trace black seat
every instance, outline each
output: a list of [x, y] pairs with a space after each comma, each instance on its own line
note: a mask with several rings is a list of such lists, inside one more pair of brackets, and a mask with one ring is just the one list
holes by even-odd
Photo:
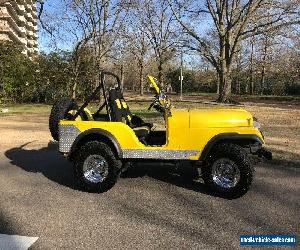
[[131, 113], [127, 104], [123, 96], [122, 91], [118, 88], [114, 88], [109, 91], [109, 95], [108, 97], [109, 101], [109, 105], [112, 121], [120, 122], [124, 122], [133, 129], [135, 133], [140, 140], [140, 141], [144, 142], [146, 137], [147, 137], [153, 125], [153, 124], [149, 123], [145, 123], [141, 118]]

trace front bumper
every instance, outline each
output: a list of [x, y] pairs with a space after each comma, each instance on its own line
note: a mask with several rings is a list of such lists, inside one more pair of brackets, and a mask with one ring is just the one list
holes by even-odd
[[250, 151], [253, 155], [257, 155], [259, 157], [263, 157], [267, 159], [268, 160], [272, 160], [272, 152], [264, 147], [263, 148], [261, 144], [257, 144], [250, 146]]
[[257, 154], [259, 157], [263, 157], [267, 159], [268, 160], [272, 160], [272, 152], [269, 150], [263, 147], [259, 150], [258, 150]]

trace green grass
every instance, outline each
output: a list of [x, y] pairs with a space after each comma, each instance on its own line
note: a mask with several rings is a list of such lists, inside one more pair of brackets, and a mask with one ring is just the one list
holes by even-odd
[[161, 114], [156, 111], [150, 111], [134, 110], [133, 108], [132, 112], [136, 115], [144, 118], [156, 118], [161, 116]]
[[20, 114], [45, 114], [45, 115], [50, 113], [51, 107], [50, 105], [42, 104], [14, 104], [16, 105], [12, 105], [4, 106], [0, 107], [0, 111], [3, 107], [4, 108], [9, 110], [8, 113], [0, 113], [0, 115]]
[[[2, 113], [0, 112], [0, 116], [14, 115], [19, 114], [34, 114], [47, 115], [49, 114], [51, 109], [51, 105], [41, 104], [17, 104], [13, 105], [9, 104], [11, 105], [0, 107], [0, 111], [2, 108], [8, 109], [10, 111], [7, 113]], [[160, 114], [154, 110], [148, 111], [147, 109], [150, 103], [145, 103], [129, 102], [130, 108], [134, 114], [145, 117], [146, 118], [154, 118], [160, 116]], [[95, 111], [97, 109], [95, 104], [94, 104], [90, 107], [91, 111]]]
[[[10, 111], [7, 113], [2, 113], [0, 112], [0, 116], [14, 115], [21, 114], [30, 114], [49, 115], [51, 109], [51, 105], [43, 104], [10, 104], [6, 106], [0, 106], [0, 111], [2, 108], [6, 108]], [[149, 111], [148, 108], [151, 103], [150, 101], [131, 101], [133, 100], [127, 102], [130, 108], [131, 112], [135, 114], [144, 118], [156, 118], [162, 115], [157, 112], [157, 111], [153, 109]], [[186, 100], [182, 102], [178, 101], [171, 102], [176, 108], [199, 108], [205, 106], [207, 106], [200, 103], [196, 103], [193, 101]], [[98, 108], [98, 103], [92, 103], [88, 108], [94, 113]], [[105, 112], [105, 108], [104, 110], [101, 112]]]
[[[8, 108], [9, 112], [7, 113], [0, 113], [0, 116], [3, 116], [19, 114], [30, 114], [49, 115], [51, 109], [51, 105], [43, 104], [8, 104], [8, 106], [0, 105], [0, 111], [3, 108]], [[152, 101], [146, 100], [130, 100], [127, 101], [131, 111], [135, 114], [141, 116], [145, 118], [155, 118], [161, 115], [153, 109], [150, 111], [148, 111], [148, 108], [151, 102]], [[211, 106], [213, 105], [209, 103], [203, 102], [208, 100], [204, 98], [194, 99], [190, 99], [187, 97], [185, 97], [184, 101], [173, 101], [172, 104], [177, 108], [199, 108]], [[275, 100], [279, 102], [288, 100], [291, 101], [296, 101], [296, 102], [300, 101], [300, 97], [298, 96], [292, 97], [288, 96], [284, 97], [270, 96], [240, 96], [240, 99], [245, 101], [250, 100], [254, 102], [257, 100], [267, 99], [271, 100]], [[92, 112], [96, 111], [99, 104], [97, 103], [92, 103], [89, 107]], [[207, 96], [214, 95], [209, 93]], [[212, 106], [219, 105], [217, 103]], [[202, 92], [201, 95], [204, 96]]]
[[[217, 94], [215, 93], [199, 92], [189, 92], [187, 93], [183, 93], [183, 96], [198, 96], [213, 97], [217, 97]], [[178, 93], [177, 95], [179, 95]]]

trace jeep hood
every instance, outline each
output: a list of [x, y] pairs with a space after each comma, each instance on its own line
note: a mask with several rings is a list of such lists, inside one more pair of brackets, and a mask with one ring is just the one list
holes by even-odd
[[190, 124], [190, 128], [209, 127], [217, 128], [236, 127], [246, 127], [253, 126], [253, 118], [251, 114], [247, 111], [242, 109], [231, 109], [227, 108], [217, 109], [210, 108], [212, 109], [193, 109], [189, 110]]

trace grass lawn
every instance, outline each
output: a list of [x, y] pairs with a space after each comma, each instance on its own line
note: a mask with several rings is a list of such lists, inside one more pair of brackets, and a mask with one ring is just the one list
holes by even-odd
[[44, 115], [49, 113], [51, 109], [51, 105], [41, 104], [14, 104], [16, 105], [11, 105], [5, 106], [0, 108], [0, 110], [3, 108], [8, 109], [8, 112], [6, 113], [2, 113], [1, 111], [0, 115], [21, 114], [40, 114]]
[[[0, 108], [0, 112], [0, 116], [23, 115], [33, 115], [48, 116], [51, 110], [51, 105], [41, 104], [17, 104], [13, 105], [9, 105], [1, 108]], [[134, 114], [141, 116], [145, 118], [155, 118], [160, 117], [160, 114], [154, 110], [149, 111], [147, 110], [150, 103], [146, 102], [141, 103], [137, 102], [131, 102], [130, 100], [129, 104], [131, 109]], [[92, 111], [96, 110], [97, 106], [93, 104], [89, 107]], [[6, 113], [1, 112], [2, 108], [4, 109], [8, 109], [8, 112]]]

